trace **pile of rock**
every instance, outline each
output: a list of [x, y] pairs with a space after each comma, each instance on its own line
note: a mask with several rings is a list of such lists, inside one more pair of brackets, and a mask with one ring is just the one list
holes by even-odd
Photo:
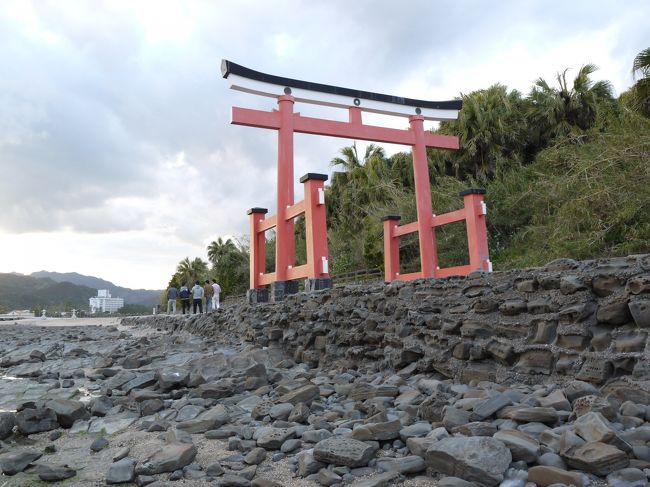
[[[650, 410], [638, 385], [601, 388], [575, 379], [564, 384], [502, 385], [487, 381], [458, 384], [435, 373], [417, 373], [411, 366], [394, 373], [366, 369], [316, 368], [294, 362], [279, 350], [238, 347], [220, 353], [217, 344], [187, 336], [158, 334], [145, 339], [123, 336], [111, 351], [88, 353], [85, 375], [75, 379], [94, 394], [90, 401], [45, 397], [62, 389], [54, 388], [38, 400], [22, 401], [15, 413], [0, 413], [0, 467], [5, 476], [36, 476], [47, 482], [82, 474], [73, 462], [56, 464], [57, 455], [71, 438], [89, 436], [88, 456], [108, 458], [100, 475], [107, 484], [163, 485], [182, 478], [186, 485], [267, 486], [289, 485], [293, 480], [281, 477], [282, 467], [311, 485], [368, 487], [405, 482], [414, 477], [424, 485], [461, 486], [494, 486], [508, 480], [508, 486], [573, 484], [579, 487], [607, 478], [611, 485], [646, 486], [650, 472]], [[125, 433], [157, 445], [144, 455], [133, 445], [125, 447]], [[29, 436], [36, 442], [29, 449], [19, 445], [16, 435]], [[65, 354], [57, 356], [59, 370], [65, 370]], [[203, 455], [215, 446], [225, 454]], [[57, 374], [49, 370], [49, 381]], [[47, 353], [42, 364], [50, 362]]]

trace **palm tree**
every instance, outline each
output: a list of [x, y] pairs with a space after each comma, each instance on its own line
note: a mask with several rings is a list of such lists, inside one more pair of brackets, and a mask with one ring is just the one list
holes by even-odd
[[633, 62], [632, 74], [635, 79], [637, 75], [640, 75], [641, 77], [632, 88], [632, 95], [634, 107], [646, 116], [650, 116], [650, 47], [638, 53]]
[[553, 88], [542, 78], [537, 80], [528, 98], [529, 104], [529, 124], [535, 131], [537, 146], [542, 147], [546, 145], [550, 139], [562, 135], [567, 135], [576, 131], [584, 131], [594, 126], [599, 108], [605, 103], [613, 100], [611, 83], [607, 81], [594, 82], [589, 78], [598, 68], [592, 64], [587, 64], [581, 67], [571, 86], [566, 79], [568, 68], [557, 74], [556, 79], [560, 88]]
[[216, 241], [212, 241], [207, 248], [208, 256], [209, 261], [216, 267], [218, 267], [220, 261], [225, 255], [229, 253], [237, 250], [235, 243], [229, 238], [224, 241], [220, 236]]
[[207, 277], [208, 269], [207, 263], [198, 257], [191, 260], [187, 257], [179, 262], [176, 273], [173, 279], [181, 285], [186, 284], [191, 284], [197, 281], [201, 282]]

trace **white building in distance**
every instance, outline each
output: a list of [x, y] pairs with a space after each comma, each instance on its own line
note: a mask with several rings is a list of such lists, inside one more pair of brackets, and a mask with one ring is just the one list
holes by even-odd
[[111, 297], [109, 290], [98, 290], [98, 295], [89, 299], [90, 310], [92, 314], [99, 312], [115, 312], [124, 306], [124, 298], [115, 298]]

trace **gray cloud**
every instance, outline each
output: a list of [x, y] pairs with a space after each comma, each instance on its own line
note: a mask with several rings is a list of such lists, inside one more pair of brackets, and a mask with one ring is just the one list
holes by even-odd
[[[631, 2], [625, 7], [637, 13], [623, 18], [615, 6], [590, 2], [501, 2], [497, 5], [480, 2], [338, 2], [178, 2], [169, 13], [166, 5], [135, 3], [132, 10], [125, 4], [37, 2], [31, 13], [18, 2], [0, 6], [0, 153], [2, 177], [0, 184], [0, 228], [6, 232], [53, 231], [64, 229], [87, 233], [155, 229], [178, 232], [179, 239], [195, 242], [213, 233], [247, 232], [246, 207], [274, 206], [275, 134], [228, 125], [231, 105], [271, 109], [273, 102], [229, 91], [220, 76], [219, 61], [223, 57], [269, 73], [390, 93], [416, 79], [445, 93], [444, 98], [456, 96], [461, 89], [477, 89], [499, 80], [508, 85], [511, 74], [504, 72], [455, 81], [450, 73], [499, 57], [499, 53], [519, 43], [528, 62], [534, 64], [534, 56], [559, 41], [582, 36], [620, 23], [627, 36], [616, 40], [610, 51], [627, 63], [648, 41], [643, 20], [650, 12], [646, 2]], [[328, 162], [347, 140], [312, 140], [298, 143], [296, 177], [307, 170], [328, 171]], [[521, 67], [514, 58], [509, 62], [514, 72]], [[529, 84], [542, 73], [530, 71]], [[182, 153], [184, 166], [173, 166]], [[210, 214], [214, 217], [206, 221], [196, 216]], [[584, 62], [600, 62], [585, 55]]]

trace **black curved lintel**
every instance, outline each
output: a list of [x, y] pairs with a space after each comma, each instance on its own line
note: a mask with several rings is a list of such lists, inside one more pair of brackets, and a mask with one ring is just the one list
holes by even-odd
[[277, 76], [259, 72], [224, 59], [221, 64], [221, 70], [223, 78], [227, 78], [231, 74], [237, 75], [245, 78], [261, 82], [288, 87], [354, 98], [358, 98], [380, 102], [424, 108], [431, 109], [454, 110], [460, 110], [462, 107], [462, 100], [434, 101], [420, 100], [340, 87], [318, 83], [310, 82]]

